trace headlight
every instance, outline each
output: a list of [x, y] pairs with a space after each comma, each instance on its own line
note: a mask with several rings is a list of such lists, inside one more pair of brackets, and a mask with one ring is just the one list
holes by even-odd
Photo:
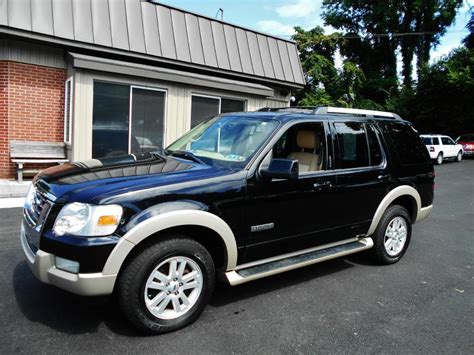
[[102, 236], [109, 235], [115, 231], [120, 221], [123, 211], [121, 206], [117, 205], [92, 205], [77, 202], [68, 204], [62, 208], [56, 219], [53, 231], [59, 236], [66, 234], [66, 233], [79, 236]]

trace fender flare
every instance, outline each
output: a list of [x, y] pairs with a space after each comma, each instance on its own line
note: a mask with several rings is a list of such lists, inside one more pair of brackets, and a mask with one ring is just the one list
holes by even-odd
[[219, 217], [209, 212], [198, 210], [181, 210], [168, 212], [149, 218], [135, 226], [122, 237], [108, 258], [104, 267], [103, 272], [104, 275], [118, 274], [123, 263], [128, 255], [134, 247], [147, 238], [158, 232], [169, 228], [183, 226], [199, 226], [206, 227], [216, 232], [221, 238], [225, 246], [227, 257], [226, 271], [232, 269], [237, 265], [237, 247], [235, 237], [231, 229], [226, 222]]
[[420, 213], [421, 209], [421, 199], [419, 194], [417, 190], [410, 186], [406, 185], [402, 185], [395, 188], [388, 193], [381, 202], [378, 207], [375, 213], [368, 231], [366, 235], [371, 236], [375, 231], [381, 219], [383, 214], [393, 201], [402, 196], [406, 196], [407, 195], [413, 197], [416, 203], [416, 210], [415, 221]]

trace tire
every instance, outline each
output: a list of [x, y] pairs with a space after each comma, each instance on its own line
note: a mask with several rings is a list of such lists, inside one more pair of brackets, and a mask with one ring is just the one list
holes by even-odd
[[456, 161], [459, 162], [462, 160], [462, 151], [459, 151], [456, 157]]
[[[119, 304], [126, 318], [140, 331], [149, 334], [160, 334], [173, 331], [184, 327], [195, 321], [207, 304], [213, 292], [215, 281], [215, 270], [212, 258], [207, 250], [199, 243], [182, 235], [170, 235], [145, 249], [131, 260], [120, 275], [117, 288], [117, 296]], [[183, 271], [180, 270], [183, 261], [185, 266]], [[173, 277], [171, 269], [177, 270]], [[195, 288], [190, 288], [192, 283]]]
[[441, 165], [443, 162], [443, 154], [444, 153], [440, 152], [437, 157], [436, 160], [436, 165]]
[[[388, 208], [383, 215], [372, 237], [374, 245], [369, 251], [370, 256], [378, 263], [384, 265], [393, 264], [399, 261], [405, 253], [409, 245], [411, 238], [411, 219], [409, 213], [404, 207], [397, 205], [393, 205]], [[393, 230], [400, 220], [401, 226], [405, 228], [404, 243], [398, 242], [403, 236], [402, 229], [395, 228], [398, 232], [393, 234]], [[392, 230], [389, 234], [389, 226]], [[385, 246], [389, 243], [389, 247]]]

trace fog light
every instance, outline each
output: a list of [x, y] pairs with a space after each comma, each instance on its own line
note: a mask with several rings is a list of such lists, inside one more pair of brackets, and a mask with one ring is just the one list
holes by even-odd
[[55, 262], [56, 268], [73, 273], [78, 273], [79, 271], [79, 266], [80, 266], [79, 262], [74, 261], [66, 259], [59, 257], [55, 256]]

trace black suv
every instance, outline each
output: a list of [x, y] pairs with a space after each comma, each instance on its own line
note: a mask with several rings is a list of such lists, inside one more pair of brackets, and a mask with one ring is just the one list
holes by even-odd
[[393, 113], [324, 107], [315, 109], [269, 109], [262, 112], [225, 114], [198, 125], [163, 151], [73, 163], [47, 169], [36, 176], [25, 203], [21, 235], [22, 246], [30, 268], [41, 281], [81, 295], [103, 295], [115, 293], [122, 310], [131, 323], [143, 331], [156, 334], [178, 329], [194, 321], [210, 299], [217, 277], [235, 285], [334, 258], [365, 250], [379, 263], [392, 264], [401, 259], [410, 243], [412, 224], [427, 217], [432, 209], [434, 179], [433, 166], [418, 134], [410, 124]]

